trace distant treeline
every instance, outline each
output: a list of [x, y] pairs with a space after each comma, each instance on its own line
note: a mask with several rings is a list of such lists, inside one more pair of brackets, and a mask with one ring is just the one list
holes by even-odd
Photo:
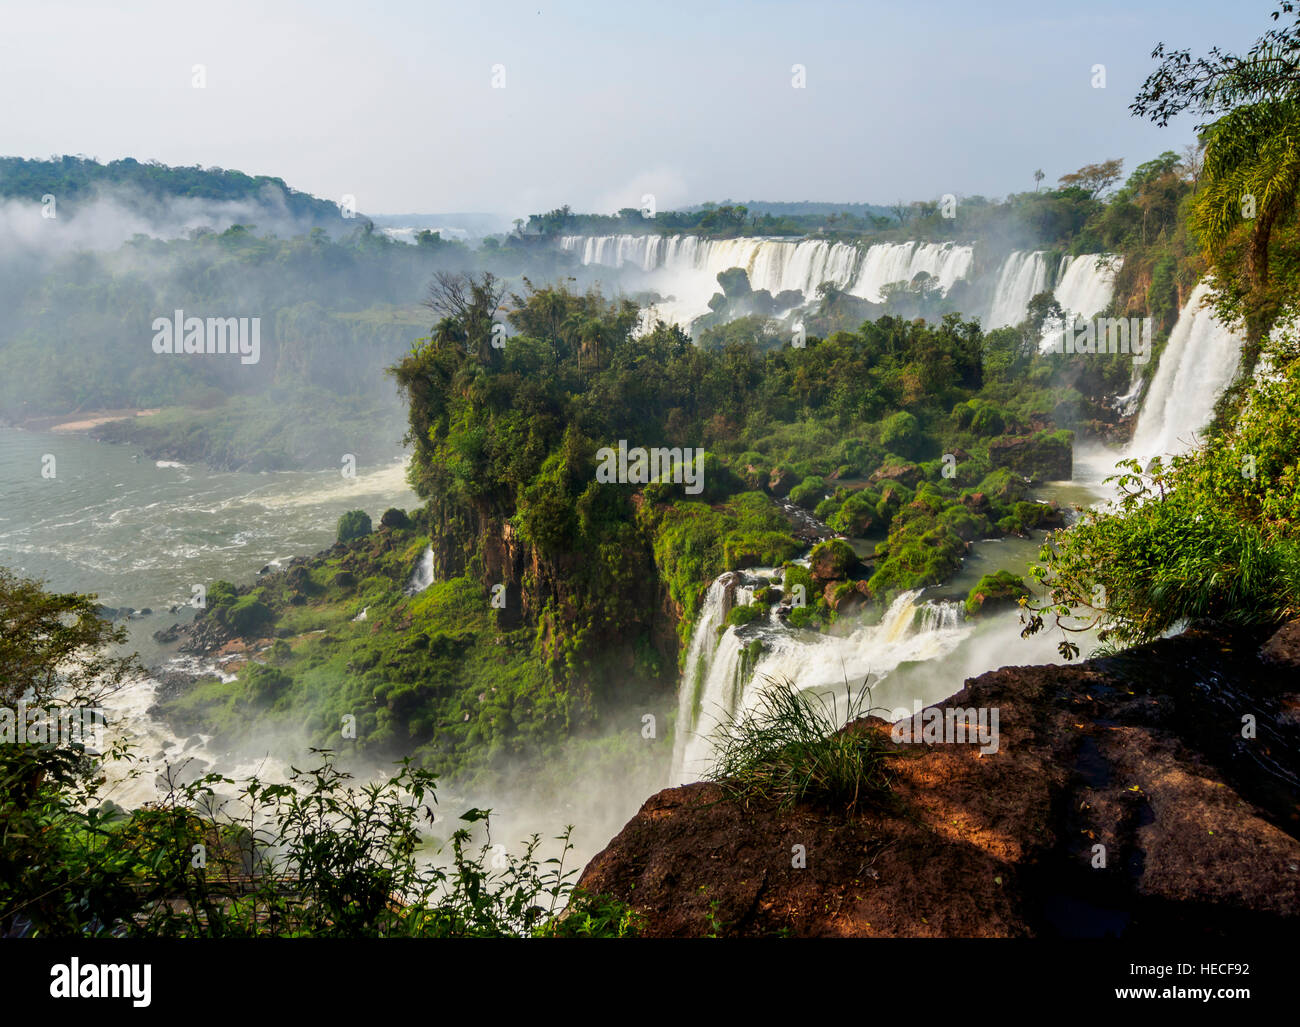
[[[873, 213], [877, 209], [858, 204], [858, 213], [826, 204], [828, 211], [812, 213], [778, 213], [772, 210], [752, 209], [746, 205], [707, 203], [696, 209], [656, 212], [652, 217], [635, 208], [624, 208], [614, 215], [578, 214], [567, 205], [543, 214], [532, 214], [522, 231], [523, 235], [604, 234], [691, 234], [720, 237], [747, 235], [783, 236], [823, 235], [830, 233], [864, 234], [883, 231], [898, 223], [896, 218]], [[765, 207], [799, 207], [805, 204], [765, 205]]]
[[1196, 159], [1169, 151], [1137, 167], [1121, 187], [1123, 161], [1115, 159], [1088, 165], [1061, 177], [1056, 188], [1046, 187], [993, 199], [979, 195], [941, 197], [934, 200], [902, 202], [886, 207], [868, 204], [804, 202], [707, 203], [695, 208], [657, 212], [651, 217], [634, 207], [609, 215], [577, 213], [569, 205], [531, 216], [520, 233], [540, 237], [574, 234], [694, 234], [713, 237], [762, 236], [810, 236], [848, 242], [917, 240], [933, 242], [982, 242], [995, 257], [1012, 249], [1047, 249], [1073, 253], [1114, 252], [1171, 239], [1178, 229], [1178, 204], [1192, 188], [1197, 170]]
[[46, 160], [0, 157], [0, 197], [40, 201], [44, 195], [53, 195], [64, 209], [75, 214], [76, 205], [111, 190], [124, 203], [142, 199], [160, 203], [179, 198], [224, 202], [245, 201], [262, 204], [283, 204], [285, 215], [315, 224], [332, 225], [343, 221], [339, 205], [289, 187], [281, 178], [216, 168], [169, 166], [157, 161], [141, 162], [131, 157], [102, 164], [88, 157], [65, 155]]

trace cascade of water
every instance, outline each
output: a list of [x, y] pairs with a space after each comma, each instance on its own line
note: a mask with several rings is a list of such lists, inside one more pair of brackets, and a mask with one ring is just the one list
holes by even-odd
[[580, 254], [582, 264], [617, 268], [634, 267], [651, 274], [651, 285], [677, 298], [664, 312], [686, 320], [706, 311], [708, 298], [718, 289], [716, 275], [735, 266], [746, 270], [752, 290], [767, 290], [773, 295], [797, 290], [807, 303], [815, 298], [817, 287], [826, 281], [875, 303], [883, 300], [882, 287], [895, 281], [910, 281], [921, 271], [931, 274], [945, 292], [968, 274], [973, 258], [973, 247], [947, 243], [889, 243], [872, 245], [865, 250], [851, 244], [814, 240], [791, 240], [750, 237], [721, 240], [702, 239], [695, 236], [566, 236], [559, 241], [562, 249]]
[[[872, 706], [884, 709], [909, 705], [915, 696], [892, 693], [889, 673], [905, 662], [933, 659], [950, 653], [970, 632], [959, 603], [922, 603], [919, 591], [906, 592], [894, 600], [878, 624], [857, 626], [847, 635], [825, 635], [789, 628], [775, 616], [764, 623], [754, 622], [742, 630], [729, 626], [715, 644], [703, 642], [712, 649], [708, 660], [701, 660], [697, 648], [702, 633], [712, 638], [724, 618], [718, 581], [711, 586], [679, 689], [679, 708], [671, 783], [697, 779], [710, 768], [716, 726], [752, 709], [763, 691], [755, 682], [787, 681], [800, 691], [844, 693], [845, 681], [856, 690], [870, 677]], [[750, 584], [736, 589], [737, 603], [748, 601], [754, 586], [771, 577], [774, 571], [746, 571]], [[762, 649], [756, 659], [746, 659], [746, 646], [757, 639]]]
[[1026, 252], [1018, 251], [1011, 254], [1004, 263], [999, 273], [986, 328], [992, 330], [1017, 324], [1025, 318], [1030, 300], [1046, 288], [1047, 267], [1045, 254], [1041, 251]]
[[[753, 290], [802, 292], [805, 303], [812, 300], [820, 283], [831, 282], [854, 295], [876, 303], [884, 301], [883, 286], [912, 279], [922, 271], [933, 275], [944, 293], [969, 275], [973, 260], [972, 245], [910, 242], [878, 243], [865, 248], [815, 239], [792, 240], [755, 237], [715, 240], [686, 235], [562, 236], [561, 249], [578, 253], [583, 264], [663, 273], [655, 281], [680, 298], [668, 311], [687, 320], [707, 310], [707, 298], [717, 291], [716, 274], [737, 266], [747, 271]], [[1041, 251], [1011, 253], [1000, 269], [990, 306], [989, 329], [1018, 323], [1025, 315], [1030, 298], [1047, 288], [1047, 256]], [[1054, 293], [1062, 307], [1088, 319], [1110, 304], [1118, 257], [1098, 268], [1099, 253], [1061, 258]]]
[[708, 680], [718, 643], [718, 629], [726, 617], [725, 606], [727, 587], [727, 576], [723, 575], [712, 583], [707, 592], [691, 638], [679, 686], [679, 701], [675, 732], [673, 767], [679, 766], [685, 741], [696, 729], [704, 684]]
[[429, 587], [434, 580], [433, 557], [433, 551], [430, 545], [425, 551], [415, 569], [406, 590], [408, 595], [415, 595]]
[[1236, 374], [1244, 339], [1242, 335], [1224, 326], [1206, 303], [1212, 286], [1204, 278], [1195, 288], [1183, 308], [1167, 343], [1141, 409], [1132, 440], [1124, 454], [1144, 465], [1153, 457], [1185, 453], [1196, 445], [1196, 436], [1211, 420], [1214, 404]]
[[1062, 258], [1058, 269], [1057, 283], [1053, 291], [1055, 298], [1061, 307], [1085, 320], [1094, 317], [1108, 306], [1113, 296], [1115, 277], [1122, 265], [1122, 257], [1114, 256], [1106, 258], [1099, 269], [1098, 261], [1106, 255], [1098, 254], [1086, 254], [1074, 257], [1067, 256]]
[[851, 292], [872, 302], [883, 302], [883, 286], [900, 281], [910, 282], [919, 272], [924, 271], [936, 277], [944, 293], [968, 273], [973, 255], [972, 247], [947, 244], [905, 242], [878, 244], [869, 247], [863, 258]]

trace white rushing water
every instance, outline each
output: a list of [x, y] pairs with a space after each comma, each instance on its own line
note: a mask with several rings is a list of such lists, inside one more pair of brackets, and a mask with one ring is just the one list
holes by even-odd
[[[884, 286], [899, 282], [911, 282], [921, 272], [932, 275], [944, 295], [971, 273], [975, 247], [953, 243], [893, 242], [861, 246], [810, 239], [799, 240], [756, 237], [714, 240], [688, 235], [626, 235], [561, 237], [561, 249], [578, 254], [583, 265], [626, 270], [646, 276], [644, 285], [672, 298], [659, 305], [658, 315], [685, 324], [708, 311], [708, 299], [719, 290], [717, 273], [733, 268], [746, 270], [752, 290], [767, 290], [774, 296], [782, 292], [799, 291], [805, 304], [815, 301], [817, 286], [827, 281], [850, 294], [878, 304], [884, 301]], [[995, 277], [993, 292], [968, 313], [988, 313], [988, 328], [1011, 326], [1023, 320], [1032, 297], [1047, 288], [1048, 266], [1044, 251], [1017, 251], [1006, 257]], [[1054, 294], [1063, 307], [1087, 319], [1109, 305], [1118, 264], [1114, 258], [1098, 266], [1102, 253], [1061, 258]]]
[[973, 257], [973, 247], [947, 243], [941, 244], [905, 242], [890, 244], [877, 244], [868, 248], [863, 257], [851, 291], [855, 295], [873, 302], [883, 302], [882, 287], [893, 282], [910, 281], [919, 273], [924, 272], [933, 276], [938, 282], [943, 292], [947, 293], [957, 281], [966, 277], [969, 272]]
[[[725, 622], [727, 581], [738, 576], [725, 574], [710, 586], [691, 642], [680, 689], [671, 784], [699, 779], [710, 768], [714, 731], [719, 723], [753, 709], [767, 682], [788, 681], [800, 691], [838, 692], [842, 709], [846, 683], [855, 693], [870, 678], [872, 706], [884, 709], [910, 705], [915, 698], [930, 703], [953, 691], [944, 683], [923, 696], [915, 695], [916, 681], [907, 682], [891, 674], [903, 663], [935, 660], [949, 654], [974, 631], [956, 603], [923, 603], [919, 591], [905, 592], [893, 602], [877, 625], [858, 625], [842, 636], [786, 627], [774, 609], [767, 623], [717, 630]], [[743, 573], [743, 581], [734, 586], [734, 605], [747, 605], [756, 589], [780, 572], [762, 569]], [[746, 658], [746, 647], [758, 640], [764, 649], [755, 659]]]
[[1210, 282], [1202, 280], [1191, 293], [1168, 340], [1149, 388], [1131, 442], [1123, 454], [1144, 465], [1154, 457], [1182, 454], [1196, 447], [1198, 434], [1210, 423], [1215, 402], [1236, 375], [1244, 336], [1222, 325], [1206, 302], [1211, 290]]
[[1066, 256], [1061, 259], [1053, 292], [1055, 299], [1064, 310], [1084, 319], [1092, 318], [1108, 306], [1113, 296], [1115, 277], [1122, 265], [1122, 257], [1100, 254], [1087, 254], [1074, 257]]
[[1047, 264], [1045, 255], [1042, 251], [1024, 252], [1018, 251], [1011, 254], [1004, 263], [999, 273], [992, 300], [986, 328], [992, 330], [1017, 324], [1024, 319], [1030, 299], [1047, 288]]
[[951, 243], [882, 243], [865, 248], [822, 240], [795, 240], [754, 237], [714, 240], [687, 235], [618, 235], [614, 236], [563, 236], [560, 248], [579, 254], [582, 264], [634, 270], [648, 275], [646, 285], [673, 299], [660, 305], [659, 314], [683, 324], [708, 311], [708, 299], [719, 290], [717, 274], [735, 267], [746, 270], [752, 290], [767, 290], [774, 296], [782, 292], [799, 291], [805, 303], [816, 299], [816, 288], [825, 281], [872, 302], [882, 301], [881, 287], [893, 282], [910, 281], [921, 271], [934, 276], [944, 293], [970, 272], [973, 248]]
[[418, 594], [428, 588], [434, 582], [433, 553], [432, 546], [428, 546], [422, 556], [406, 589], [408, 595]]

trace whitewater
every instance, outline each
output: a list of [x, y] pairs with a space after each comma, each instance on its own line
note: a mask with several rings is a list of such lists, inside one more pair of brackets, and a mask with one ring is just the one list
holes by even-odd
[[[719, 289], [717, 274], [735, 267], [747, 271], [752, 290], [766, 290], [774, 296], [798, 292], [804, 305], [816, 300], [818, 286], [826, 282], [851, 295], [879, 304], [885, 300], [885, 287], [898, 282], [911, 283], [920, 273], [928, 274], [944, 296], [959, 282], [969, 281], [974, 268], [975, 246], [950, 242], [938, 243], [915, 241], [879, 243], [864, 246], [823, 240], [752, 237], [709, 239], [688, 235], [622, 235], [560, 237], [560, 249], [575, 255], [583, 266], [606, 267], [620, 272], [619, 282], [633, 282], [669, 297], [657, 306], [658, 315], [685, 326], [709, 310], [708, 301]], [[1024, 319], [1033, 296], [1048, 289], [1049, 271], [1046, 251], [1014, 251], [1003, 259], [984, 296], [977, 296], [968, 315], [981, 317], [986, 328], [1012, 326]], [[1051, 291], [1061, 306], [1087, 319], [1102, 311], [1111, 301], [1119, 259], [1103, 253], [1061, 257]]]
[[[786, 682], [799, 691], [824, 696], [870, 687], [870, 704], [876, 714], [892, 720], [891, 712], [929, 706], [958, 692], [969, 677], [1007, 665], [1059, 663], [1062, 659], [1047, 631], [1022, 640], [1019, 610], [1008, 609], [969, 620], [959, 602], [926, 598], [926, 591], [961, 593], [984, 573], [1003, 568], [1021, 574], [1038, 547], [1012, 539], [976, 541], [961, 574], [940, 589], [904, 592], [893, 600], [878, 624], [838, 623], [830, 635], [788, 626], [774, 607], [766, 622], [740, 626], [724, 626], [730, 608], [751, 602], [755, 589], [779, 581], [779, 571], [760, 569], [725, 574], [709, 586], [692, 636], [678, 688], [675, 745], [668, 783], [678, 784], [699, 779], [710, 771], [717, 727], [754, 710], [767, 683]], [[1109, 496], [1103, 482], [1120, 459], [1166, 457], [1190, 451], [1211, 419], [1214, 404], [1236, 375], [1243, 336], [1222, 324], [1207, 304], [1212, 285], [1202, 281], [1185, 302], [1146, 393], [1132, 441], [1121, 448], [1089, 447], [1076, 452], [1074, 481], [1039, 487], [1039, 497], [1094, 504]], [[1023, 294], [1042, 269], [1027, 256], [1008, 265], [1004, 278]], [[1071, 299], [1083, 309], [1102, 300], [1100, 291], [1081, 274], [1071, 279]], [[748, 654], [756, 642], [762, 649], [757, 659]]]

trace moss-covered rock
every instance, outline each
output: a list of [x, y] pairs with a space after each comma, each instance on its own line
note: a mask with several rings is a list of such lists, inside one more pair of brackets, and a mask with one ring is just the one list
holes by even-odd
[[810, 573], [813, 581], [820, 585], [826, 582], [845, 579], [853, 569], [859, 565], [860, 561], [852, 547], [842, 539], [832, 539], [816, 546], [810, 555]]
[[1034, 481], [1069, 480], [1072, 476], [1073, 431], [1041, 431], [1031, 436], [993, 439], [989, 444], [989, 459], [992, 464], [1008, 468], [1015, 473]]
[[1025, 585], [1023, 578], [1008, 571], [1002, 570], [990, 575], [984, 575], [971, 589], [965, 602], [965, 609], [968, 616], [974, 616], [991, 608], [1017, 603], [1020, 598], [1029, 595], [1029, 591]]
[[877, 485], [883, 482], [896, 482], [904, 485], [911, 489], [916, 487], [923, 477], [923, 469], [915, 463], [891, 463], [878, 469], [869, 477], [869, 484]]
[[878, 493], [868, 490], [862, 490], [848, 495], [827, 521], [828, 526], [838, 532], [853, 537], [865, 537], [878, 527], [881, 519], [877, 511], [881, 498]]
[[812, 510], [825, 498], [827, 487], [825, 479], [819, 476], [810, 476], [804, 478], [802, 482], [791, 490], [788, 497], [790, 501], [805, 509]]

